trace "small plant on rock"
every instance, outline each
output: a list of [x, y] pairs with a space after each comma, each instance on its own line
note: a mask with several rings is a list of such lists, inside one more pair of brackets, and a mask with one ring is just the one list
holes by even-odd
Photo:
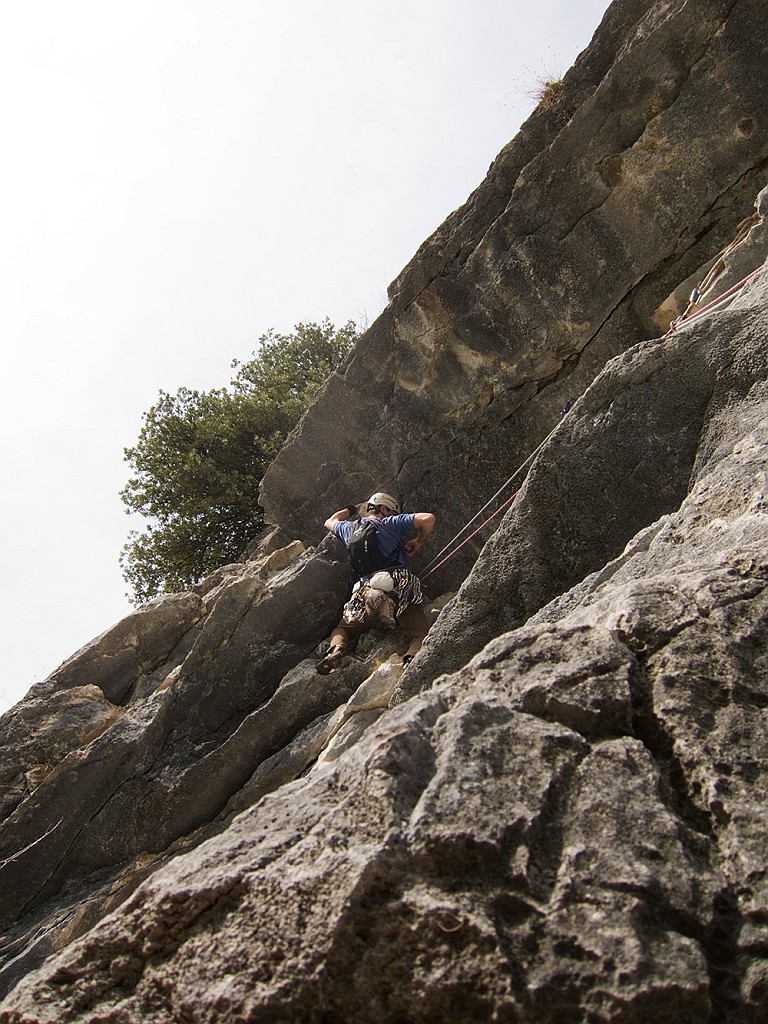
[[539, 71], [535, 72], [528, 68], [525, 69], [531, 83], [526, 87], [526, 95], [536, 101], [536, 110], [545, 110], [554, 106], [561, 92], [564, 79], [562, 74], [552, 65], [546, 65]]
[[562, 78], [546, 79], [539, 82], [533, 95], [537, 101], [537, 105], [536, 109], [546, 109], [551, 107], [555, 102], [562, 88], [563, 82]]

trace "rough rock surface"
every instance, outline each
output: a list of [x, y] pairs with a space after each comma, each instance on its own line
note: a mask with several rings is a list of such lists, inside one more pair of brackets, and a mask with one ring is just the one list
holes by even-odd
[[[751, 275], [729, 298], [658, 338], [658, 320], [679, 313], [753, 207], [766, 157], [765, 111], [761, 105], [768, 27], [757, 2], [622, 2], [612, 5], [592, 45], [568, 75], [559, 108], [538, 113], [498, 159], [484, 185], [423, 247], [392, 288], [392, 304], [310, 411], [268, 479], [265, 494], [278, 526], [193, 591], [148, 604], [79, 651], [0, 721], [0, 1024], [179, 1022], [423, 1022], [436, 1021], [751, 1024], [768, 1019], [768, 824], [764, 798], [768, 774], [768, 291], [768, 190], [705, 301]], [[342, 415], [355, 431], [353, 393], [381, 409], [382, 429], [371, 445], [370, 422], [352, 440], [373, 461], [353, 471], [354, 498], [390, 480], [426, 508], [440, 483], [440, 515], [462, 521], [548, 434], [507, 514], [481, 552], [468, 546], [434, 582], [436, 619], [423, 650], [403, 674], [401, 635], [376, 631], [329, 678], [316, 675], [315, 658], [344, 598], [348, 575], [338, 541], [300, 535], [284, 473], [320, 479], [330, 510], [338, 507], [339, 454], [325, 444]], [[563, 399], [578, 396], [560, 422]]]
[[[387, 712], [355, 742], [238, 815], [228, 828], [155, 872], [121, 908], [19, 985], [2, 1006], [1, 1021], [435, 1021], [448, 1019], [502, 1021], [759, 1021], [768, 1013], [768, 888], [765, 869], [768, 767], [768, 269], [730, 309], [659, 342], [643, 343], [609, 365], [548, 445], [515, 514], [530, 510], [515, 531], [537, 548], [536, 514], [546, 510], [565, 463], [563, 435], [619, 439], [626, 430], [623, 396], [630, 387], [638, 438], [658, 416], [658, 395], [677, 394], [683, 347], [688, 379], [723, 381], [723, 390], [701, 402], [710, 414], [677, 469], [681, 494], [676, 508], [641, 526], [621, 556], [542, 609], [523, 626], [497, 636], [461, 670]], [[382, 690], [372, 680], [356, 699], [362, 709]], [[572, 540], [550, 535], [552, 550], [563, 558]], [[609, 492], [615, 503], [626, 479], [621, 472]]]
[[[760, 86], [768, 66], [768, 37], [763, 0], [635, 0], [613, 4], [589, 47], [565, 76], [556, 104], [537, 112], [491, 166], [487, 179], [423, 246], [390, 288], [390, 304], [323, 391], [265, 476], [261, 495], [267, 518], [306, 542], [317, 542], [323, 525], [318, 506], [334, 510], [383, 486], [395, 489], [410, 510], [434, 510], [439, 516], [434, 540], [438, 548], [488, 500], [554, 426], [564, 405], [582, 394], [608, 359], [644, 338], [657, 336], [656, 307], [730, 241], [765, 182], [768, 163], [768, 110]], [[480, 548], [470, 544], [434, 577], [435, 593], [458, 587]]]
[[[679, 505], [689, 488], [692, 474], [700, 473], [729, 409], [757, 389], [766, 377], [765, 323], [754, 313], [757, 278], [732, 297], [727, 308], [681, 326], [665, 338], [643, 342], [612, 360], [585, 395], [578, 400], [532, 465], [521, 491], [437, 628], [433, 629], [401, 695], [411, 693], [441, 672], [456, 669], [500, 633], [523, 623], [545, 604], [612, 560], [643, 527]], [[761, 222], [744, 242], [753, 269], [761, 266], [768, 251], [768, 225]], [[768, 192], [761, 193], [768, 215]]]

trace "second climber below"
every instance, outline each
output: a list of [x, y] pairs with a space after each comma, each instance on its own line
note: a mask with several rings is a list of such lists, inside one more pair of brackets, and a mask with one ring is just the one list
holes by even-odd
[[368, 500], [365, 514], [358, 520], [358, 505], [350, 505], [337, 511], [325, 521], [323, 526], [346, 544], [353, 577], [353, 594], [345, 605], [342, 617], [331, 634], [329, 648], [317, 667], [319, 673], [328, 674], [347, 652], [351, 642], [371, 629], [378, 620], [389, 627], [399, 624], [410, 643], [402, 659], [406, 665], [419, 650], [429, 628], [422, 604], [421, 583], [406, 567], [406, 559], [413, 556], [424, 544], [434, 528], [435, 516], [427, 511], [401, 515], [398, 500], [384, 492], [376, 492]]

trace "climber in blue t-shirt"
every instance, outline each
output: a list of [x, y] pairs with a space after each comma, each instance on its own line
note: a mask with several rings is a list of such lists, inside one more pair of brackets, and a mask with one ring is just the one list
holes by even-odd
[[358, 520], [358, 506], [350, 505], [336, 512], [325, 521], [324, 527], [345, 543], [355, 579], [355, 588], [340, 620], [332, 633], [328, 650], [318, 665], [318, 672], [327, 675], [347, 651], [350, 641], [368, 631], [378, 618], [393, 625], [396, 618], [410, 642], [403, 659], [405, 664], [410, 662], [421, 646], [428, 629], [422, 605], [421, 585], [417, 577], [406, 568], [406, 558], [415, 554], [423, 545], [433, 530], [435, 518], [432, 513], [401, 514], [397, 500], [385, 492], [375, 492], [368, 501], [366, 514]]

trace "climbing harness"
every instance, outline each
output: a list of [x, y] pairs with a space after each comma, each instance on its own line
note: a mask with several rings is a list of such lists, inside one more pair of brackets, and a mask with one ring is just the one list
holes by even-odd
[[409, 605], [421, 603], [423, 597], [419, 578], [406, 568], [400, 567], [391, 569], [386, 573], [377, 573], [376, 576], [388, 576], [390, 586], [382, 589], [370, 580], [357, 583], [350, 598], [344, 606], [342, 618], [346, 625], [365, 622], [371, 615], [381, 614], [383, 599], [388, 602], [383, 608], [385, 625], [389, 612], [393, 620], [391, 626], [395, 625], [394, 621]]
[[454, 549], [449, 551], [453, 545], [498, 498], [532, 460], [547, 443], [559, 427], [562, 419], [572, 406], [572, 402], [568, 401], [561, 414], [561, 419], [544, 439], [470, 521], [463, 526], [458, 532], [428, 564], [421, 575], [421, 579], [426, 579], [454, 555], [489, 523], [513, 502], [519, 492], [519, 489], [490, 515], [487, 519], [459, 544]]

